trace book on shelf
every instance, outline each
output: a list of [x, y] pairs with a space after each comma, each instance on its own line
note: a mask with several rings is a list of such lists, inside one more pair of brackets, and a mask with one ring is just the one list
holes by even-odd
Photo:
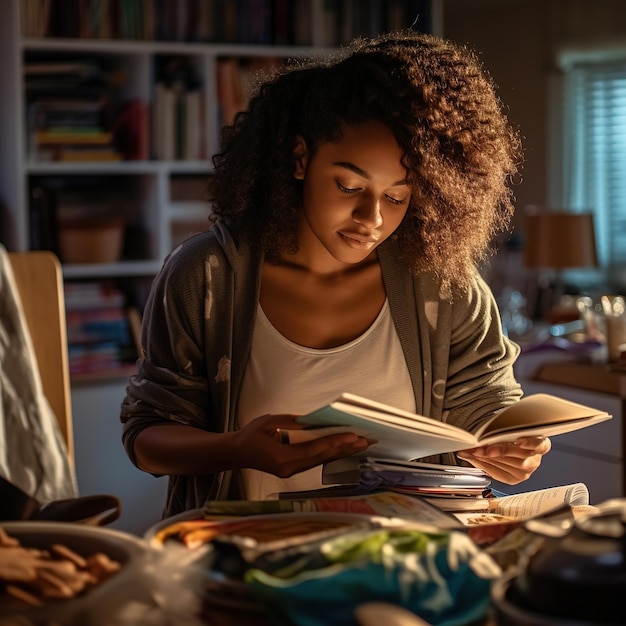
[[103, 120], [103, 102], [99, 99], [95, 100], [77, 98], [62, 100], [40, 98], [28, 105], [27, 110], [30, 131], [34, 132], [46, 130], [54, 130], [58, 132], [63, 129], [101, 129]]
[[67, 146], [57, 150], [55, 154], [55, 160], [63, 162], [104, 162], [121, 161], [123, 157], [122, 154], [113, 148], [106, 146], [85, 148], [85, 146]]
[[73, 311], [79, 309], [97, 309], [125, 307], [126, 303], [126, 298], [123, 292], [118, 288], [105, 281], [96, 281], [92, 282], [64, 282], [64, 292], [66, 311]]
[[131, 99], [124, 103], [112, 122], [112, 131], [114, 135], [114, 142], [117, 149], [126, 160], [145, 160], [149, 159], [150, 149], [149, 141], [150, 105], [137, 99]]
[[135, 309], [127, 306], [125, 294], [114, 284], [103, 282], [65, 282], [64, 289], [66, 307], [69, 368], [72, 376], [122, 371], [124, 367], [134, 363], [138, 353], [137, 340], [135, 336]]
[[27, 61], [23, 67], [23, 75], [26, 77], [39, 76], [73, 76], [82, 78], [97, 75], [100, 70], [99, 66], [91, 62], [77, 59], [66, 61], [50, 61], [44, 60], [39, 62]]
[[29, 189], [29, 216], [30, 238], [30, 249], [35, 250], [49, 250], [59, 255], [57, 224], [57, 196], [56, 191], [45, 186], [45, 185], [36, 184]]
[[91, 145], [110, 145], [113, 140], [113, 135], [110, 131], [105, 131], [99, 128], [80, 128], [73, 129], [67, 128], [58, 132], [54, 130], [49, 130], [39, 131], [35, 133], [35, 141], [41, 145], [56, 144], [78, 145], [82, 144]]
[[598, 424], [613, 417], [608, 413], [548, 394], [535, 394], [527, 396], [515, 403], [506, 407], [482, 422], [472, 432], [432, 418], [403, 410], [350, 393], [344, 393], [335, 400], [316, 410], [298, 417], [298, 422], [305, 425], [305, 429], [282, 432], [283, 439], [292, 443], [339, 432], [353, 432], [373, 442], [367, 450], [367, 456], [403, 460], [419, 459], [427, 456], [505, 442], [512, 442], [521, 437], [532, 436], [555, 436]]
[[34, 133], [32, 140], [32, 156], [39, 161], [120, 161], [123, 157], [114, 146], [112, 133], [99, 129], [91, 128], [75, 129], [67, 128], [60, 131], [51, 129]]
[[237, 113], [246, 107], [258, 76], [264, 74], [270, 74], [284, 62], [283, 58], [276, 56], [265, 56], [261, 57], [220, 57], [216, 65], [217, 83], [217, 96], [219, 112], [219, 125], [228, 125], [232, 124]]

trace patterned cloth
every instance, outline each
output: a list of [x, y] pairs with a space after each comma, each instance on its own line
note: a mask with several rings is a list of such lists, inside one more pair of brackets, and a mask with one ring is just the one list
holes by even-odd
[[[245, 573], [245, 581], [253, 593], [265, 606], [274, 624], [282, 626], [341, 626], [354, 623], [353, 615], [358, 606], [366, 602], [383, 602], [403, 607], [430, 623], [439, 626], [464, 626], [485, 618], [490, 606], [489, 592], [491, 581], [501, 575], [501, 569], [485, 552], [481, 552], [466, 534], [454, 531], [436, 534], [421, 531], [379, 530], [350, 533], [328, 541], [281, 564], [272, 571], [252, 568]], [[280, 563], [279, 555], [272, 557]]]

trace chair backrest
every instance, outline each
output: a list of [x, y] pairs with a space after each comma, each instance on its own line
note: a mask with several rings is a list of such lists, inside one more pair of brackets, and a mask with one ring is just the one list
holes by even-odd
[[74, 452], [73, 429], [65, 304], [61, 264], [57, 256], [50, 251], [32, 251], [28, 252], [10, 252], [9, 256], [38, 363], [44, 393], [58, 420], [61, 432], [66, 442], [70, 463], [74, 465]]

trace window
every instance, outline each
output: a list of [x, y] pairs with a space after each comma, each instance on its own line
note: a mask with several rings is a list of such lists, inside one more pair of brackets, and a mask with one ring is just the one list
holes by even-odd
[[557, 164], [552, 181], [555, 185], [552, 201], [572, 210], [593, 210], [599, 261], [614, 281], [626, 270], [626, 50], [622, 58], [596, 59], [581, 54], [575, 59], [560, 63], [563, 72], [557, 82], [557, 98], [551, 111], [556, 114], [552, 121], [557, 131], [553, 145], [555, 149], [553, 163]]

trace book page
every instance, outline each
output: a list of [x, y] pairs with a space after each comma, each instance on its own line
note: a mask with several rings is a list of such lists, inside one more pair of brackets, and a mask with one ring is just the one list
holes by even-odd
[[[372, 441], [367, 455], [406, 460], [422, 458], [435, 454], [450, 452], [506, 441], [513, 441], [521, 436], [551, 436], [576, 430], [612, 418], [607, 413], [547, 394], [536, 394], [528, 396], [509, 406], [481, 425], [473, 434], [464, 429], [426, 417], [398, 409], [351, 394], [342, 394], [338, 400], [298, 418], [298, 422], [308, 425], [313, 434], [318, 427], [340, 426]], [[303, 436], [294, 435], [292, 442], [301, 441]]]
[[[604, 412], [548, 394], [534, 394], [523, 398], [518, 402], [504, 409], [474, 432], [479, 439], [502, 433], [519, 430], [533, 430], [533, 434], [541, 431], [541, 427], [556, 426], [550, 431], [554, 433], [565, 432], [576, 429], [578, 421], [591, 421], [595, 422], [612, 417]], [[571, 426], [566, 425], [573, 422]]]
[[458, 436], [459, 427], [425, 416], [407, 411], [350, 393], [345, 393], [330, 404], [335, 408], [379, 420], [383, 422], [421, 430], [438, 431], [445, 435], [449, 433], [454, 437]]
[[495, 498], [490, 501], [490, 511], [500, 514], [521, 519], [527, 519], [541, 515], [564, 505], [577, 506], [589, 504], [589, 493], [585, 484], [581, 483], [561, 486]]
[[[482, 512], [488, 515], [503, 516], [509, 519], [524, 520], [535, 518], [566, 505], [574, 506], [589, 505], [589, 493], [585, 483], [575, 483], [568, 485], [560, 486], [494, 498], [488, 498], [485, 502], [486, 506]], [[473, 524], [475, 519], [480, 513], [476, 511], [472, 513], [455, 513], [456, 517], [466, 524]]]
[[409, 418], [381, 412], [374, 409], [359, 406], [355, 406], [341, 402], [333, 402], [330, 406], [334, 409], [359, 417], [366, 419], [370, 422], [375, 422], [388, 427], [397, 427], [420, 433], [424, 432], [436, 434], [448, 438], [463, 441], [473, 441], [473, 435], [468, 435], [467, 431], [462, 430], [455, 426], [429, 418], [415, 414], [414, 418]]
[[[437, 430], [433, 432], [408, 428], [404, 426], [390, 424], [366, 417], [344, 412], [328, 405], [317, 410], [297, 418], [298, 422], [314, 426], [324, 426], [341, 425], [349, 428], [345, 430], [366, 438], [372, 442], [368, 450], [368, 455], [405, 460], [424, 457], [434, 454], [459, 450], [478, 445], [472, 434], [460, 429], [455, 429], [460, 437], [452, 437]], [[290, 441], [292, 434], [298, 431], [290, 431]]]

